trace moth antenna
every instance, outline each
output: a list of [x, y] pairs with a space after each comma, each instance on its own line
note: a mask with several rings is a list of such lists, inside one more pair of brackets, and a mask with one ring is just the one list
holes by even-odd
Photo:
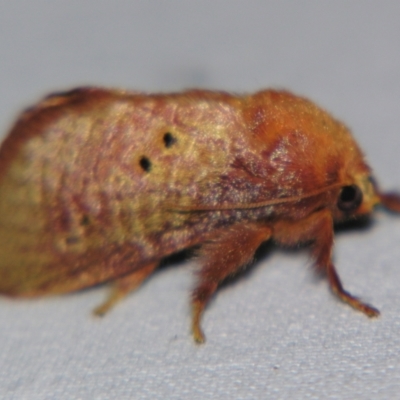
[[400, 211], [400, 194], [398, 193], [391, 192], [387, 193], [379, 193], [379, 197], [380, 203], [385, 209], [392, 212], [399, 213]]
[[347, 185], [343, 183], [336, 183], [325, 187], [299, 196], [295, 196], [283, 198], [273, 199], [265, 201], [253, 203], [243, 204], [229, 204], [217, 206], [209, 205], [204, 205], [181, 207], [175, 207], [167, 208], [167, 210], [172, 211], [180, 212], [201, 211], [221, 211], [226, 210], [249, 209], [262, 208], [262, 207], [299, 201], [306, 198], [312, 197], [317, 195], [339, 187]]

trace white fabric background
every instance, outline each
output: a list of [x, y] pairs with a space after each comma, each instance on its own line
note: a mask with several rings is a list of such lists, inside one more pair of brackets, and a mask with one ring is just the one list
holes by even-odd
[[[194, 346], [189, 331], [189, 292], [193, 282], [193, 260], [161, 270], [102, 321], [93, 318], [89, 312], [105, 297], [107, 288], [102, 287], [65, 296], [28, 301], [0, 298], [0, 399], [301, 399], [392, 399], [400, 397], [400, 217], [378, 212], [373, 226], [367, 230], [343, 232], [336, 236], [335, 260], [346, 288], [377, 306], [383, 314], [378, 320], [370, 320], [337, 301], [329, 292], [326, 281], [314, 277], [305, 251], [287, 253], [277, 250], [268, 253], [248, 275], [221, 290], [206, 312], [203, 325], [209, 341], [203, 346]], [[0, 5], [0, 125], [4, 134], [19, 111], [48, 92], [82, 84], [95, 84], [151, 91], [174, 90], [195, 86], [238, 91], [251, 91], [267, 87], [284, 87], [312, 98], [351, 126], [384, 188], [400, 186], [399, 166], [400, 128], [400, 3], [396, 1], [331, 2], [307, 1], [178, 1], [2, 0]]]

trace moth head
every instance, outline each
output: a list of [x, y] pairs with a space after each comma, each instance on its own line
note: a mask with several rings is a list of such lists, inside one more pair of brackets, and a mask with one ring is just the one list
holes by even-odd
[[340, 159], [338, 173], [338, 182], [340, 185], [335, 195], [334, 203], [334, 216], [337, 221], [355, 218], [372, 213], [375, 205], [379, 203], [379, 195], [374, 181], [371, 176], [372, 172], [366, 161], [363, 153], [345, 125], [339, 123], [340, 140], [334, 142], [338, 147], [338, 154], [340, 154]]
[[369, 174], [363, 174], [358, 176], [351, 182], [347, 183], [340, 188], [337, 194], [334, 214], [336, 220], [342, 220], [370, 214], [374, 208], [380, 201], [379, 195], [377, 193], [376, 187], [373, 180]]

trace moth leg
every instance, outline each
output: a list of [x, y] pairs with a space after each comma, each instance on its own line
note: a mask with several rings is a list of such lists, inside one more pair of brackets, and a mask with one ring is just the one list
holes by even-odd
[[335, 269], [334, 264], [330, 263], [327, 269], [328, 278], [332, 291], [343, 301], [347, 303], [355, 309], [360, 311], [369, 317], [376, 317], [380, 314], [379, 310], [368, 304], [362, 302], [362, 301], [345, 290], [344, 289], [340, 279]]
[[224, 232], [219, 232], [218, 236], [211, 237], [209, 242], [203, 245], [200, 251], [200, 256], [201, 268], [199, 274], [199, 282], [192, 294], [192, 331], [194, 339], [197, 343], [203, 343], [205, 339], [200, 323], [203, 312], [206, 305], [217, 288], [219, 283], [229, 276], [237, 272], [240, 267], [244, 266], [250, 262], [255, 252], [261, 243], [269, 239], [272, 231], [269, 227], [253, 225], [247, 225], [234, 227]]
[[143, 282], [154, 270], [158, 265], [158, 263], [151, 263], [137, 270], [130, 274], [118, 279], [114, 281], [109, 295], [105, 301], [99, 306], [94, 309], [94, 314], [98, 316], [103, 316], [121, 300], [128, 295], [128, 293], [138, 288]]
[[311, 215], [305, 219], [296, 223], [288, 222], [278, 222], [274, 228], [274, 239], [283, 244], [292, 245], [301, 242], [313, 241], [313, 254], [317, 268], [326, 272], [331, 290], [343, 301], [370, 317], [374, 317], [379, 315], [379, 311], [375, 308], [365, 303], [345, 290], [342, 284], [334, 265], [331, 260], [332, 256], [333, 240], [333, 223], [332, 216], [329, 210], [322, 210]]

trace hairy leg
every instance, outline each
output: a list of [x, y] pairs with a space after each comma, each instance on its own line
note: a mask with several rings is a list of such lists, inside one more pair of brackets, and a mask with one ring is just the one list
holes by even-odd
[[379, 315], [379, 311], [373, 307], [364, 303], [352, 295], [344, 289], [338, 274], [331, 260], [332, 256], [333, 240], [333, 222], [331, 214], [329, 210], [322, 210], [312, 214], [306, 218], [298, 222], [284, 221], [277, 222], [274, 226], [274, 239], [278, 242], [285, 245], [293, 245], [298, 243], [313, 241], [313, 247], [312, 252], [315, 260], [315, 264], [317, 268], [326, 272], [331, 289], [341, 300], [370, 317], [374, 317]]
[[103, 316], [130, 292], [138, 288], [142, 283], [154, 270], [158, 265], [158, 263], [151, 263], [137, 270], [130, 274], [118, 279], [114, 281], [111, 291], [104, 303], [93, 310], [94, 314], [98, 316]]
[[239, 268], [249, 263], [260, 244], [270, 238], [271, 234], [271, 230], [269, 227], [252, 224], [235, 226], [223, 232], [219, 232], [206, 243], [202, 247], [200, 251], [200, 258], [201, 268], [199, 274], [199, 282], [192, 295], [192, 329], [194, 340], [198, 343], [204, 343], [205, 337], [200, 326], [201, 317], [205, 307], [220, 283], [227, 277], [237, 272]]

